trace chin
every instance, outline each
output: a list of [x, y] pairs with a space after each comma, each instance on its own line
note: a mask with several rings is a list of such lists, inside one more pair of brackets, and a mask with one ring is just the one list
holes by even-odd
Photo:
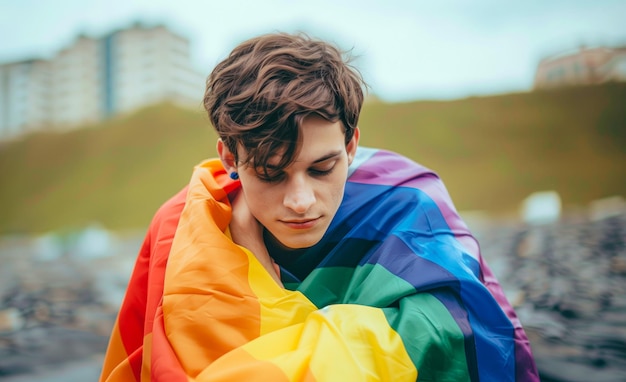
[[287, 248], [292, 249], [303, 249], [311, 247], [317, 244], [321, 240], [322, 236], [317, 237], [317, 235], [314, 237], [293, 237], [291, 234], [290, 237], [276, 237], [280, 243], [282, 245]]

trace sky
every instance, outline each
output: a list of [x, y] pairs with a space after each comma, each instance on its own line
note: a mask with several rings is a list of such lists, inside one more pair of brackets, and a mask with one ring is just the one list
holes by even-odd
[[366, 80], [371, 94], [390, 102], [430, 99], [451, 99], [531, 90], [535, 70], [541, 58], [577, 49], [581, 46], [626, 46], [626, 0], [344, 0], [289, 1], [285, 0], [134, 0], [0, 0], [0, 63], [32, 58], [48, 58], [73, 42], [80, 32], [95, 37], [140, 21], [149, 25], [162, 23], [191, 40], [193, 66], [205, 75], [241, 41], [262, 33], [281, 31], [291, 32], [302, 31], [316, 37], [328, 40], [351, 52], [356, 57], [355, 64]]

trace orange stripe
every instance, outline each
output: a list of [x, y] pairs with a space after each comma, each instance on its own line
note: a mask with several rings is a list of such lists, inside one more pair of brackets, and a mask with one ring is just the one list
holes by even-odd
[[[248, 259], [246, 253], [232, 242], [224, 233], [230, 221], [230, 204], [223, 189], [211, 175], [209, 169], [222, 169], [221, 164], [218, 160], [205, 163], [203, 168], [197, 168], [191, 181], [186, 205], [180, 220], [167, 266], [163, 302], [163, 332], [159, 336], [166, 336], [173, 352], [189, 376], [194, 377], [221, 356], [259, 336], [260, 328], [260, 308], [258, 299], [248, 284]], [[157, 333], [154, 333], [153, 359], [162, 352], [167, 352], [166, 343], [157, 344]]]
[[[235, 350], [221, 358], [203, 372], [196, 377], [195, 382], [218, 382], [249, 381], [254, 380], [278, 382], [284, 381], [288, 382], [290, 381], [280, 368], [273, 363], [256, 359], [249, 354], [244, 350], [240, 348]], [[308, 380], [312, 382], [315, 380]]]
[[127, 355], [116, 323], [110, 339], [107, 354], [104, 360], [100, 381], [132, 381], [137, 380], [134, 370], [131, 366], [129, 358]]

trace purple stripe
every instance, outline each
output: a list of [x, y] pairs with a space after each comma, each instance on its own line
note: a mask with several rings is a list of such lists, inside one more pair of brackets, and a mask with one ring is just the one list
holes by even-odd
[[455, 237], [475, 260], [479, 258], [479, 249], [478, 244], [463, 221], [456, 212], [447, 190], [435, 172], [404, 157], [388, 151], [379, 150], [363, 165], [356, 169], [349, 179], [351, 182], [380, 185], [407, 187], [419, 189], [431, 198], [436, 204]]
[[459, 301], [453, 293], [446, 293], [441, 290], [430, 293], [434, 296], [446, 307], [460, 328], [464, 336], [465, 340], [464, 344], [468, 368], [468, 373], [470, 377], [471, 381], [480, 381], [477, 365], [476, 344], [474, 340], [473, 332], [470, 324], [467, 312], [461, 301]]

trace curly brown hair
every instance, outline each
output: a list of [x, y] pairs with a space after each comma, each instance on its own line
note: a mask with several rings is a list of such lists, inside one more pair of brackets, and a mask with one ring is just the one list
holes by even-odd
[[366, 85], [357, 69], [350, 65], [352, 58], [345, 52], [326, 42], [314, 39], [304, 34], [275, 33], [264, 35], [245, 41], [235, 48], [228, 57], [218, 64], [207, 79], [204, 104], [212, 124], [222, 140], [238, 161], [237, 146], [241, 145], [247, 154], [242, 163], [268, 174], [267, 160], [278, 153], [283, 154], [279, 163], [273, 163], [271, 172], [280, 171], [293, 161], [299, 149], [299, 128], [305, 117], [315, 114], [331, 122], [341, 121], [344, 128], [346, 144], [352, 139], [359, 117], [364, 98], [363, 91]]

